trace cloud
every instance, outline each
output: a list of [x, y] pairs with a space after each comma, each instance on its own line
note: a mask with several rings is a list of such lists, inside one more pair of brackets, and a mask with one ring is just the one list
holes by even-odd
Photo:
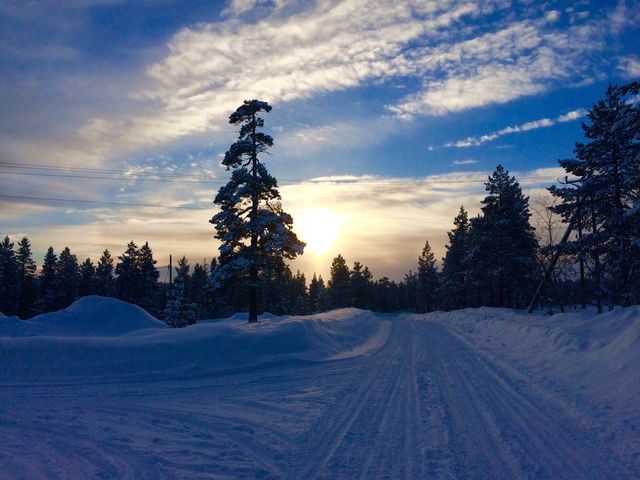
[[413, 55], [417, 68], [424, 78], [421, 90], [404, 98], [400, 103], [389, 105], [388, 109], [400, 118], [411, 119], [418, 115], [438, 116], [493, 104], [500, 104], [548, 90], [558, 83], [569, 78], [589, 77], [594, 73], [584, 64], [587, 54], [603, 48], [602, 27], [596, 23], [584, 23], [570, 27], [565, 31], [551, 29], [546, 23], [539, 20], [526, 20], [509, 25], [497, 31], [483, 34], [471, 39], [436, 48], [416, 51]]
[[455, 160], [451, 163], [454, 165], [468, 165], [477, 163], [477, 160], [468, 159], [466, 160]]
[[494, 140], [505, 135], [524, 132], [537, 129], [550, 127], [558, 123], [563, 123], [576, 120], [584, 116], [588, 112], [584, 109], [577, 109], [561, 115], [553, 119], [545, 118], [529, 122], [516, 126], [509, 126], [500, 130], [487, 134], [478, 137], [474, 136], [453, 142], [446, 143], [443, 147], [450, 147], [463, 148], [481, 145]]
[[557, 22], [560, 18], [561, 17], [561, 13], [557, 10], [550, 10], [545, 14], [545, 18], [550, 22], [553, 23]]
[[627, 56], [618, 58], [618, 64], [617, 69], [625, 79], [631, 79], [629, 80], [640, 78], [640, 58], [633, 56]]
[[627, 5], [627, 1], [623, 0], [619, 0], [615, 8], [609, 14], [609, 27], [612, 33], [618, 35], [628, 27], [637, 27], [640, 23], [640, 11], [638, 7], [640, 6], [636, 0], [630, 0], [630, 6]]
[[[500, 0], [483, 2], [482, 6], [470, 1], [425, 2], [417, 0], [378, 3], [373, 9], [367, 0], [334, 1], [322, 0], [312, 5], [302, 2], [267, 2], [259, 0], [235, 0], [227, 6], [225, 22], [202, 23], [179, 30], [167, 43], [168, 55], [146, 67], [146, 87], [132, 92], [139, 111], [127, 118], [111, 119], [101, 116], [90, 119], [81, 131], [82, 137], [102, 150], [133, 150], [169, 142], [221, 128], [227, 115], [244, 98], [260, 98], [272, 102], [290, 102], [319, 97], [323, 94], [398, 79], [423, 79], [420, 90], [388, 105], [388, 111], [399, 118], [408, 119], [418, 115], [440, 115], [512, 100], [545, 91], [571, 75], [591, 74], [592, 66], [585, 55], [602, 47], [600, 29], [584, 21], [563, 31], [549, 26], [541, 9], [533, 20], [513, 21], [504, 15], [506, 5]], [[262, 13], [252, 22], [242, 21], [244, 14], [258, 10]]]

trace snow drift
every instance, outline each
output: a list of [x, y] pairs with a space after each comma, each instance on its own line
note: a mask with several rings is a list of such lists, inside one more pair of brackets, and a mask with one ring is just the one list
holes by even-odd
[[147, 380], [208, 374], [228, 370], [284, 362], [322, 361], [362, 354], [383, 342], [388, 331], [388, 324], [369, 312], [346, 309], [305, 317], [274, 317], [266, 314], [258, 324], [249, 324], [239, 315], [226, 320], [205, 322], [181, 329], [170, 329], [140, 308], [117, 300], [94, 296], [82, 298], [63, 311], [41, 315], [29, 321], [3, 319], [0, 325], [0, 381], [18, 383], [34, 381], [52, 382], [73, 380], [96, 381], [143, 378]]
[[549, 316], [530, 315], [505, 309], [484, 308], [432, 314], [428, 318], [446, 323], [462, 338], [492, 358], [518, 369], [530, 376], [535, 376], [549, 388], [570, 393], [576, 402], [583, 402], [585, 396], [598, 403], [604, 403], [617, 410], [623, 411], [636, 403], [633, 399], [640, 397], [640, 307], [621, 308], [598, 315], [593, 310]]
[[88, 296], [81, 298], [65, 309], [55, 312], [41, 314], [28, 320], [20, 320], [16, 317], [9, 317], [0, 323], [0, 336], [34, 336], [38, 335], [57, 336], [115, 336], [146, 328], [166, 328], [166, 324], [156, 319], [140, 307], [112, 298], [96, 296]]

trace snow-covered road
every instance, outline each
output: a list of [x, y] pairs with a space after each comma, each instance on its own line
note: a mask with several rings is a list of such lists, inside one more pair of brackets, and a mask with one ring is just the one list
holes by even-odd
[[382, 343], [364, 354], [326, 361], [288, 361], [264, 363], [261, 367], [148, 381], [141, 377], [130, 380], [73, 380], [46, 384], [7, 382], [0, 387], [0, 478], [245, 478], [326, 479], [442, 479], [449, 478], [510, 479], [529, 478], [580, 479], [637, 478], [640, 474], [640, 462], [621, 460], [614, 443], [605, 436], [607, 417], [591, 418], [558, 393], [519, 373], [518, 369], [479, 350], [442, 322], [430, 321], [407, 315], [381, 316]]

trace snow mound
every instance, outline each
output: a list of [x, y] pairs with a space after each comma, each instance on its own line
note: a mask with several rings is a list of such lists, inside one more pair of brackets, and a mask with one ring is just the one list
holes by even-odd
[[113, 298], [94, 296], [87, 296], [81, 298], [65, 309], [55, 312], [42, 314], [27, 320], [20, 320], [15, 317], [3, 320], [0, 324], [0, 336], [39, 336], [43, 335], [52, 336], [116, 336], [138, 330], [152, 328], [166, 328], [166, 324], [158, 320], [139, 307]]
[[[152, 328], [159, 322], [142, 311], [139, 317], [133, 317], [131, 306], [120, 302], [110, 306], [97, 301], [93, 300], [62, 312], [46, 317], [49, 333], [39, 336], [17, 336], [0, 338], [0, 382], [14, 383], [80, 381], [97, 381], [166, 379], [216, 374], [248, 368], [294, 365], [303, 362], [331, 361], [366, 354], [384, 344], [388, 336], [388, 323], [370, 312], [353, 309], [345, 309], [303, 317], [272, 317], [251, 325], [233, 318], [217, 322], [207, 322], [180, 329]], [[88, 324], [81, 329], [77, 324], [72, 329], [78, 334], [51, 336], [51, 324], [59, 328], [64, 321], [78, 322], [82, 319]], [[101, 336], [96, 335], [97, 328], [92, 324], [104, 321], [109, 311], [111, 316], [110, 324], [101, 327], [107, 334]], [[126, 333], [122, 324], [130, 325], [131, 321], [137, 321], [140, 329]], [[124, 334], [114, 337], [116, 330]]]
[[600, 402], [606, 402], [617, 408], [624, 409], [626, 405], [633, 405], [633, 399], [640, 397], [640, 306], [620, 308], [599, 315], [590, 310], [574, 313], [556, 314], [552, 316], [529, 315], [505, 309], [481, 308], [433, 314], [427, 318], [447, 323], [461, 336], [495, 358], [501, 358], [520, 368], [559, 385], [571, 385], [573, 391], [588, 391], [590, 396]]

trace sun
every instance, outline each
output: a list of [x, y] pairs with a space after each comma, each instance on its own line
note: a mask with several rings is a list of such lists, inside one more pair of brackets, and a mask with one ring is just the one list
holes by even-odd
[[298, 212], [295, 218], [294, 229], [298, 234], [299, 238], [306, 242], [305, 253], [323, 254], [327, 252], [332, 248], [336, 241], [340, 230], [340, 217], [328, 209], [317, 208], [305, 209]]

